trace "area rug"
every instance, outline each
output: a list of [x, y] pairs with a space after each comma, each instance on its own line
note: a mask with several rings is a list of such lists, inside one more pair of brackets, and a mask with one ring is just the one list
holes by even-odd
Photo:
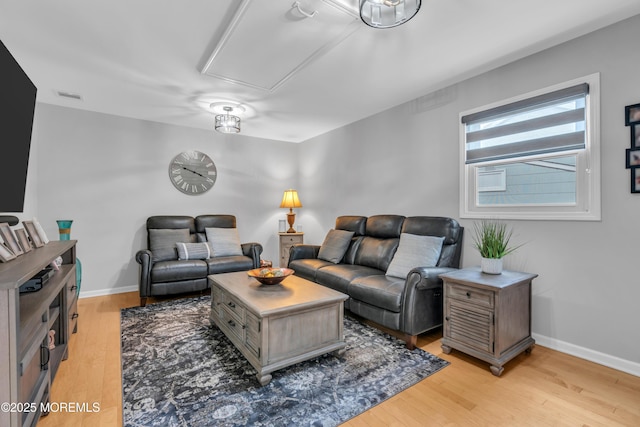
[[335, 426], [365, 411], [445, 367], [449, 363], [420, 349], [410, 351], [405, 348], [404, 342], [345, 315], [346, 353], [340, 357], [327, 355], [274, 372], [272, 381], [262, 388], [258, 383], [255, 370], [217, 327], [209, 324], [210, 297], [191, 298], [121, 310], [121, 341], [123, 396], [123, 425], [129, 426]]

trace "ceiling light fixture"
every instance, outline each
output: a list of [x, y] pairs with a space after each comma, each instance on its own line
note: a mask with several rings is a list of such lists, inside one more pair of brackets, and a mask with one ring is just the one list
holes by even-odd
[[237, 116], [229, 114], [234, 111], [234, 108], [230, 106], [225, 106], [221, 108], [226, 112], [223, 114], [219, 114], [215, 116], [215, 130], [219, 132], [226, 133], [240, 133], [240, 118]]
[[372, 27], [377, 28], [391, 28], [402, 24], [406, 22], [416, 15], [420, 8], [421, 4], [421, 0], [360, 0], [360, 16], [363, 22]]

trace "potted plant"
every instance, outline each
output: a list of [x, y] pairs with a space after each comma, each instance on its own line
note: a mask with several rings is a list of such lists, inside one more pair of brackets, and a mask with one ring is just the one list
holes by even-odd
[[502, 274], [502, 258], [516, 250], [523, 245], [513, 246], [508, 245], [512, 236], [512, 232], [503, 221], [492, 220], [484, 220], [474, 223], [474, 246], [480, 253], [482, 257], [481, 266], [482, 272], [490, 274]]

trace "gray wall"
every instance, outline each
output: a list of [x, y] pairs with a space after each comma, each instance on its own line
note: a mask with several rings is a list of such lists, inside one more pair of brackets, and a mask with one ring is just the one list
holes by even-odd
[[[74, 219], [70, 237], [78, 240], [77, 254], [83, 265], [82, 296], [137, 290], [138, 265], [134, 259], [136, 251], [146, 246], [145, 220], [150, 215], [191, 215], [223, 213], [236, 215], [241, 241], [258, 241], [265, 246], [264, 256], [268, 259], [276, 259], [278, 219], [286, 217], [279, 205], [284, 189], [298, 185], [295, 152], [289, 143], [259, 139], [144, 121], [42, 104], [38, 104], [34, 141], [37, 164], [36, 181], [38, 219], [51, 239], [59, 238], [55, 219]], [[189, 148], [205, 152], [215, 161], [218, 172], [216, 184], [209, 192], [198, 196], [184, 195], [174, 188], [168, 177], [168, 166], [174, 156]]]
[[[305, 224], [306, 241], [319, 243], [338, 215], [395, 213], [406, 215], [441, 215], [459, 218], [459, 139], [458, 114], [463, 111], [597, 72], [601, 73], [602, 222], [540, 221], [511, 221], [517, 242], [527, 242], [524, 246], [505, 260], [506, 267], [540, 274], [533, 286], [533, 331], [539, 343], [640, 375], [640, 309], [640, 283], [637, 270], [638, 258], [640, 195], [629, 193], [630, 177], [624, 163], [625, 148], [629, 147], [629, 128], [624, 126], [624, 106], [640, 102], [640, 86], [637, 82], [640, 59], [636, 44], [640, 37], [640, 20], [639, 16], [510, 64], [305, 142], [299, 154], [301, 186], [299, 190], [306, 203], [299, 220]], [[473, 220], [462, 220], [467, 230], [463, 255], [463, 267], [478, 265], [481, 258], [471, 246], [470, 230]]]
[[[640, 210], [640, 195], [629, 193], [629, 171], [624, 168], [624, 149], [629, 147], [629, 129], [624, 126], [624, 106], [640, 102], [640, 87], [636, 82], [640, 61], [636, 44], [640, 37], [640, 16], [623, 22], [444, 89], [425, 95], [417, 91], [415, 100], [297, 145], [160, 124], [39, 104], [37, 110], [24, 219], [37, 215], [50, 237], [57, 238], [56, 219], [74, 219], [71, 236], [79, 240], [78, 255], [84, 265], [83, 296], [137, 289], [137, 265], [132, 257], [145, 244], [144, 221], [149, 215], [170, 214], [232, 213], [237, 216], [242, 241], [255, 240], [265, 245], [265, 258], [277, 260], [277, 221], [286, 217], [278, 206], [284, 188], [297, 187], [304, 207], [298, 210], [297, 224], [303, 225], [306, 243], [320, 243], [338, 215], [395, 213], [406, 215], [428, 215], [459, 216], [459, 161], [458, 116], [459, 112], [592, 73], [601, 72], [602, 222], [513, 221], [517, 241], [527, 244], [506, 260], [506, 267], [540, 274], [534, 282], [533, 333], [541, 344], [640, 375], [639, 283], [636, 265], [640, 232], [637, 221]], [[202, 196], [182, 196], [169, 182], [167, 168], [172, 156], [187, 148], [207, 152], [215, 161], [220, 175], [214, 189]], [[471, 247], [467, 232], [463, 257], [463, 266], [479, 265], [479, 256]], [[468, 231], [473, 221], [461, 221]]]

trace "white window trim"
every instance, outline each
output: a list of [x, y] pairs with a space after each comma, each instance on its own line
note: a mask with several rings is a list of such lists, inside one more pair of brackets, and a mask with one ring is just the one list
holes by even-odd
[[[601, 221], [601, 178], [600, 155], [600, 74], [596, 73], [491, 104], [461, 112], [459, 116], [460, 166], [460, 218], [487, 219], [551, 220]], [[471, 114], [576, 85], [582, 83], [589, 83], [589, 91], [585, 107], [587, 116], [586, 137], [586, 146], [585, 150], [554, 153], [546, 157], [557, 157], [578, 153], [576, 169], [586, 172], [577, 174], [576, 179], [577, 190], [576, 195], [576, 204], [571, 206], [555, 205], [536, 206], [531, 205], [512, 207], [507, 206], [491, 207], [480, 207], [476, 205], [476, 167], [486, 165], [482, 163], [465, 164], [465, 126], [462, 122], [462, 117]], [[514, 162], [514, 158], [503, 161], [490, 162], [491, 165]], [[546, 156], [535, 156], [534, 160], [542, 160]], [[526, 160], [525, 156], [519, 160]]]

